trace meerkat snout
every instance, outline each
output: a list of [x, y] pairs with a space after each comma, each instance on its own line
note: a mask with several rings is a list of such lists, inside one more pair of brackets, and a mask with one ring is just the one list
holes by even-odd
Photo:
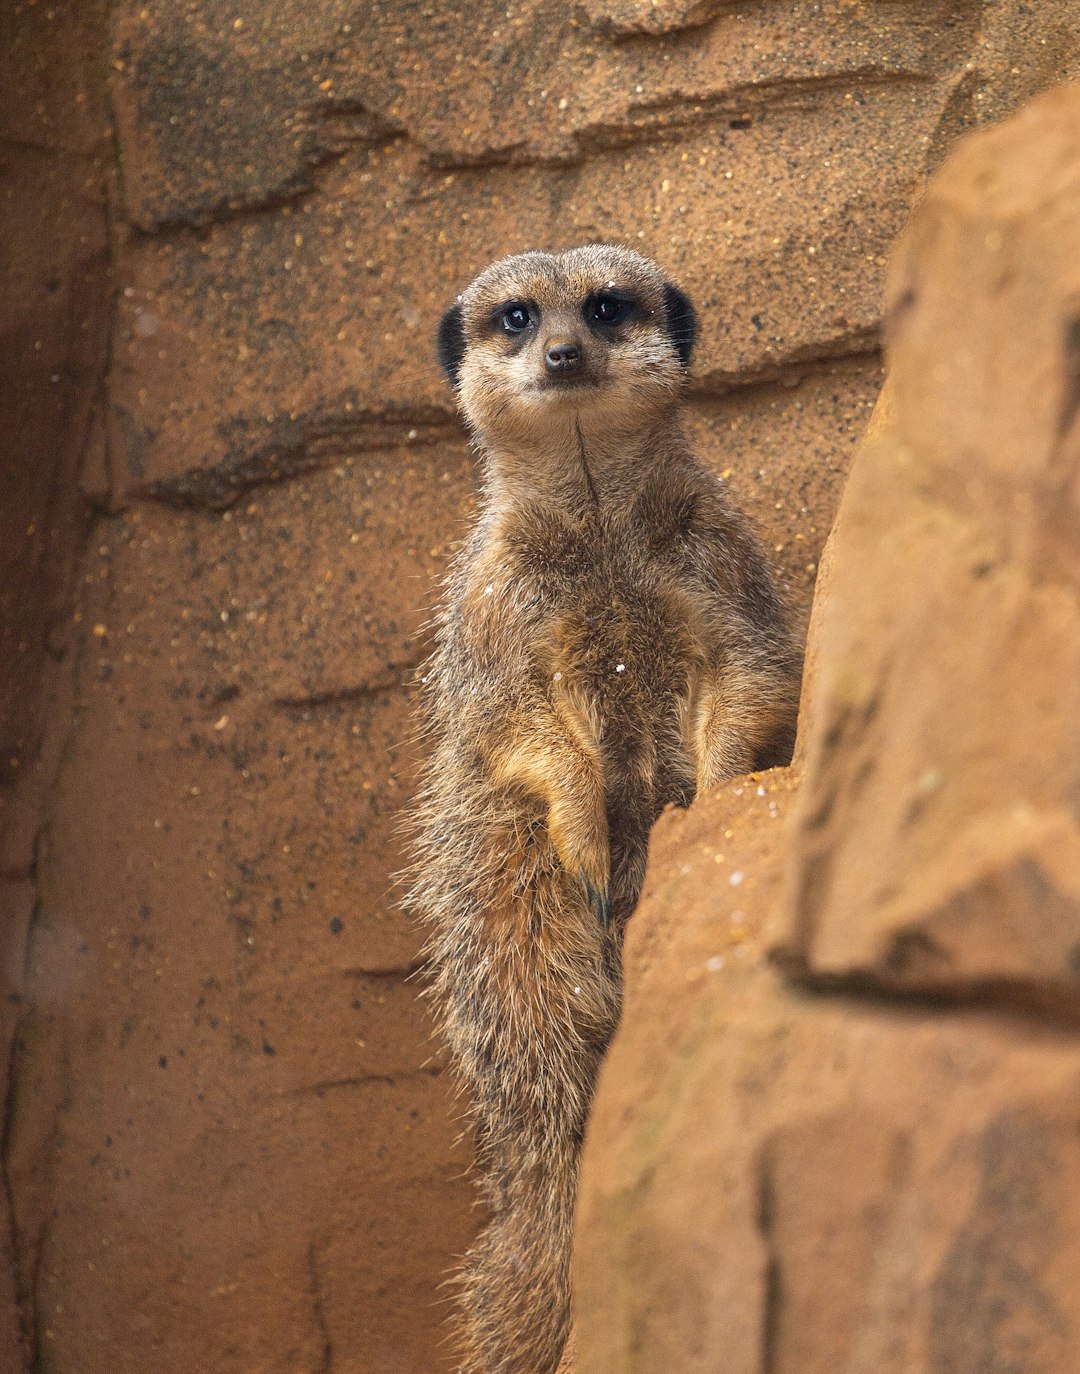
[[551, 374], [557, 376], [569, 376], [581, 372], [583, 365], [583, 359], [580, 347], [574, 342], [560, 342], [548, 343], [544, 356], [545, 369]]

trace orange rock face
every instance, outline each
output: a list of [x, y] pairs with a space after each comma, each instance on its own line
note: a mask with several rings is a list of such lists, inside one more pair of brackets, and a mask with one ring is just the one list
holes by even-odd
[[[13, 395], [0, 474], [0, 807], [2, 1154], [0, 1198], [0, 1363], [58, 1374], [250, 1374], [254, 1370], [421, 1374], [448, 1368], [438, 1283], [475, 1230], [468, 1157], [412, 975], [419, 941], [396, 908], [397, 813], [412, 781], [408, 679], [425, 652], [424, 619], [473, 502], [470, 455], [430, 346], [438, 313], [488, 260], [523, 248], [619, 239], [655, 256], [696, 300], [703, 326], [686, 416], [694, 444], [756, 521], [803, 616], [852, 453], [877, 395], [884, 264], [914, 202], [956, 136], [1080, 69], [1073, 4], [584, 0], [580, 4], [222, 0], [17, 3], [0, 6], [0, 83], [13, 114], [4, 156], [3, 356]], [[704, 1262], [724, 1214], [671, 1184], [653, 1243], [640, 1219], [639, 1290], [664, 1280], [666, 1371], [694, 1367], [725, 1333], [751, 1350], [774, 1262], [792, 1299], [770, 1339], [792, 1369], [835, 1328], [857, 1344], [872, 1275], [820, 1305], [809, 1258], [828, 1209], [830, 1159], [858, 1159], [842, 1245], [863, 1256], [909, 1216], [875, 1200], [882, 1179], [907, 1179], [915, 1211], [935, 1147], [896, 1142], [909, 1118], [928, 1134], [933, 1094], [976, 1104], [942, 1205], [975, 1199], [945, 1307], [971, 1278], [991, 1198], [1031, 1140], [1067, 1176], [1069, 1142], [1041, 1096], [1013, 1135], [992, 1114], [1026, 1075], [1035, 1089], [1045, 1041], [1063, 1085], [1069, 1046], [1041, 1030], [1000, 1069], [965, 1022], [947, 1067], [932, 1053], [890, 1116], [890, 1086], [908, 1074], [912, 1013], [876, 1012], [877, 1038], [858, 1061], [882, 1086], [865, 1121], [847, 1089], [822, 1097], [838, 1143], [807, 1153], [781, 1105], [851, 1050], [861, 1020], [758, 971], [750, 951], [781, 940], [809, 979], [857, 977], [939, 991], [942, 948], [971, 985], [1002, 977], [1062, 998], [1072, 956], [1069, 781], [1048, 706], [1039, 749], [1010, 745], [984, 773], [1002, 808], [989, 812], [957, 761], [987, 740], [989, 715], [972, 712], [943, 767], [928, 723], [903, 776], [925, 802], [922, 821], [894, 808], [853, 840], [884, 883], [896, 833], [912, 853], [970, 807], [971, 884], [946, 851], [916, 915], [852, 933], [838, 887], [798, 901], [799, 919], [761, 934], [758, 900], [781, 881], [778, 841], [792, 779], [771, 779], [669, 824], [657, 842], [656, 897], [636, 921], [630, 953], [675, 961], [635, 1067], [627, 1110], [675, 1102], [702, 1170], [715, 1159], [700, 1096], [750, 1115], [777, 1082], [776, 1144], [744, 1147], [771, 1182], [730, 1162], [718, 1177], [750, 1240], [723, 1242], [757, 1266], [680, 1270], [684, 1227]], [[987, 567], [943, 535], [941, 576], [985, 598], [983, 664], [1034, 654], [1047, 701], [1072, 688], [1069, 585], [1061, 539]], [[733, 1033], [708, 999], [737, 975], [766, 1047], [721, 1097], [706, 1081], [669, 1094], [661, 1048]], [[652, 925], [666, 884], [691, 913], [710, 893], [696, 865], [684, 889], [676, 836], [712, 822], [733, 833], [704, 864], [741, 917], [681, 964], [683, 931]], [[629, 1290], [609, 1289], [624, 1334], [601, 1340], [589, 1298], [606, 1269], [583, 1280], [583, 1361], [608, 1372], [646, 1336]], [[969, 393], [978, 350], [997, 337], [1006, 380], [1029, 355], [989, 307], [967, 363], [951, 347], [940, 395]], [[977, 920], [981, 890], [1023, 892], [1053, 920], [991, 935]], [[953, 253], [969, 306], [1006, 253], [964, 243]], [[1058, 1298], [1067, 1240], [1037, 1256], [1042, 1287], [1017, 1320]], [[806, 736], [807, 797], [824, 797], [841, 762], [823, 765], [816, 727]], [[932, 946], [902, 939], [903, 975], [884, 970], [882, 947], [935, 910]], [[817, 835], [801, 800], [788, 889], [799, 892]], [[866, 672], [926, 723], [929, 687], [916, 700], [867, 657]], [[1001, 713], [1033, 711], [1015, 676], [1000, 673]], [[1016, 174], [1026, 186], [1063, 141], [1059, 132]], [[896, 347], [924, 348], [913, 309]], [[840, 702], [823, 647], [821, 703]], [[855, 552], [835, 578], [877, 576]], [[862, 1368], [887, 1369], [888, 1347], [867, 1346]], [[627, 1045], [648, 982], [631, 985]], [[1035, 398], [1065, 405], [1059, 377]], [[1019, 776], [1032, 814], [1010, 810]], [[932, 598], [939, 575], [925, 567], [919, 596]], [[957, 701], [976, 670], [955, 667]], [[931, 459], [914, 430], [903, 450]], [[1002, 207], [986, 223], [1010, 240]]]
[[865, 449], [848, 485], [832, 556], [834, 572], [816, 629], [821, 667], [804, 718], [806, 778], [788, 870], [791, 925], [784, 949], [812, 977], [855, 977], [913, 991], [971, 995], [997, 983], [1080, 1010], [1080, 830], [1074, 813], [1080, 728], [1080, 508], [1078, 502], [1080, 359], [1080, 103], [1070, 90], [1038, 102], [1010, 124], [963, 145], [921, 203], [895, 262], [889, 287], [893, 429]]
[[882, 427], [857, 456], [831, 543], [825, 596], [815, 609], [798, 770], [735, 783], [659, 824], [646, 894], [630, 930], [625, 1017], [604, 1069], [586, 1148], [577, 1247], [579, 1369], [802, 1374], [965, 1374], [1002, 1369], [1066, 1374], [1080, 1349], [1076, 1180], [1080, 1172], [1080, 1041], [1076, 1040], [1080, 871], [1076, 817], [1080, 631], [1077, 613], [1076, 283], [1080, 216], [1080, 87], [1043, 97], [1006, 125], [966, 140], [930, 185], [899, 248], [889, 287], [890, 405]]

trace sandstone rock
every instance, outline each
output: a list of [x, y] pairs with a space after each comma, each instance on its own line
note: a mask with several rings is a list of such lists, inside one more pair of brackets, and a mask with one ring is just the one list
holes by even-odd
[[[600, 140], [619, 146], [661, 129], [704, 125], [716, 114], [736, 116], [821, 92], [839, 81], [853, 96], [863, 83], [913, 85], [958, 71], [974, 46], [983, 6], [963, 5], [942, 24], [941, 6], [813, 4], [800, 0], [775, 10], [719, 4], [589, 4], [576, 13], [529, 0], [508, 9], [500, 0], [483, 0], [464, 11], [444, 1], [419, 13], [407, 3], [370, 6], [361, 18], [344, 0], [325, 0], [317, 6], [286, 0], [270, 16], [237, 16], [225, 0], [210, 0], [196, 18], [176, 4], [148, 9], [128, 0], [114, 14], [112, 79], [124, 160], [132, 170], [128, 194], [132, 216], [144, 230], [197, 222], [303, 194], [315, 184], [311, 172], [339, 152], [405, 135], [440, 166], [574, 161]], [[665, 30], [711, 19], [686, 42], [666, 39]], [[611, 37], [634, 31], [657, 35], [660, 42], [611, 42]], [[1045, 27], [1022, 37], [1037, 41]]]
[[401, 128], [381, 113], [361, 56], [368, 34], [346, 22], [352, 7], [334, 2], [319, 5], [279, 4], [272, 16], [250, 11], [238, 17], [233, 6], [212, 3], [202, 6], [197, 20], [180, 5], [117, 6], [113, 18], [113, 98], [125, 165], [125, 191], [133, 222], [146, 231], [177, 224], [197, 224], [217, 216], [280, 204], [314, 188], [318, 168], [346, 150], [381, 146], [397, 136]]
[[[752, 130], [743, 138], [750, 160], [723, 196], [728, 225], [701, 194], [701, 157], [712, 165], [707, 177], [728, 188], [716, 143], [596, 153], [586, 167], [559, 173], [558, 228], [553, 228], [551, 190], [532, 172], [501, 168], [434, 179], [409, 146], [370, 154], [362, 171], [344, 165], [327, 174], [320, 199], [266, 221], [215, 225], [202, 236], [145, 240], [129, 259], [116, 326], [111, 434], [125, 488], [179, 498], [227, 500], [252, 482], [279, 477], [389, 439], [444, 437], [452, 402], [434, 362], [430, 342], [437, 317], [470, 276], [497, 255], [542, 244], [561, 246], [596, 237], [623, 238], [656, 253], [702, 308], [701, 385], [720, 390], [745, 375], [774, 376], [787, 366], [876, 347], [880, 266], [912, 189], [910, 178], [882, 203], [881, 178], [865, 169], [832, 183], [818, 178], [815, 163], [826, 141], [839, 161], [862, 119], [846, 106], [837, 119], [823, 110], [816, 120], [821, 137], [811, 158], [800, 153], [811, 116], [791, 113], [780, 127]], [[785, 161], [768, 221], [755, 220], [761, 185], [755, 160], [767, 153]], [[397, 270], [400, 254], [416, 251], [425, 267], [414, 279]], [[883, 130], [901, 112], [899, 99], [879, 102]], [[822, 265], [792, 282], [792, 254]], [[784, 224], [800, 222], [812, 202], [813, 228], [790, 235]], [[445, 226], [468, 225], [464, 243]], [[640, 188], [656, 196], [643, 212]]]
[[729, 485], [740, 505], [755, 521], [794, 612], [801, 619], [807, 611], [831, 513], [839, 502], [852, 454], [874, 405], [881, 377], [876, 357], [810, 367], [793, 383], [741, 388], [722, 398], [697, 397], [686, 410], [685, 427], [696, 454]]
[[1010, 123], [965, 142], [939, 175], [917, 211], [897, 259], [890, 286], [892, 425], [855, 464], [831, 551], [832, 577], [815, 629], [817, 667], [803, 727], [806, 776], [789, 870], [790, 924], [785, 955], [810, 978], [869, 978], [888, 986], [969, 996], [991, 991], [1080, 1011], [1080, 829], [1075, 812], [1080, 704], [1080, 565], [1076, 552], [1078, 464], [1076, 310], [1080, 248], [1080, 91], [1068, 87], [1036, 102]]
[[5, 91], [4, 155], [0, 170], [0, 299], [3, 311], [0, 351], [5, 413], [5, 439], [0, 460], [0, 834], [16, 789], [32, 770], [42, 731], [35, 689], [50, 650], [50, 632], [68, 613], [72, 563], [83, 526], [77, 478], [92, 407], [102, 386], [109, 329], [106, 224], [100, 164], [105, 153], [103, 100], [96, 81], [103, 7], [95, 1], [75, 13], [6, 7], [0, 18], [0, 87]]
[[706, 24], [722, 9], [727, 0], [586, 0], [579, 8], [584, 16], [599, 29], [619, 35], [642, 34], [662, 34]]
[[0, 1177], [0, 1365], [6, 1374], [27, 1374], [35, 1360], [32, 1234], [18, 1224], [8, 1173], [7, 1147], [12, 1137], [20, 1026], [26, 1010], [23, 982], [27, 938], [37, 899], [33, 869], [53, 753], [45, 742], [63, 734], [63, 726], [48, 718], [64, 652], [64, 627], [70, 618], [72, 572], [85, 525], [78, 478], [93, 406], [100, 400], [107, 360], [110, 294], [103, 168], [108, 156], [105, 100], [100, 77], [106, 7], [98, 0], [76, 3], [0, 6], [0, 89], [3, 93], [3, 130], [0, 151], [0, 386], [3, 400], [3, 443], [0, 449], [0, 1103]]
[[[818, 667], [822, 649], [821, 624], [831, 600], [835, 567], [835, 549], [844, 539], [844, 503], [838, 502], [837, 513], [817, 564], [812, 603], [809, 611], [800, 706], [800, 716], [804, 721], [818, 690]], [[891, 377], [886, 376], [878, 394], [863, 437], [863, 447], [873, 443], [891, 431], [895, 406], [894, 389]], [[805, 755], [808, 732], [804, 726], [796, 741], [795, 762], [801, 765]]]
[[[883, 260], [927, 171], [958, 133], [1078, 67], [1071, 4], [796, 4], [520, 5], [284, 0], [276, 5], [123, 1], [108, 8], [112, 50], [102, 53], [102, 6], [36, 5], [0, 14], [0, 67], [15, 64], [9, 216], [36, 234], [7, 305], [55, 260], [64, 284], [15, 322], [16, 435], [0, 518], [17, 576], [0, 586], [5, 625], [33, 631], [37, 665], [15, 674], [14, 702], [66, 650], [67, 632], [46, 632], [36, 601], [83, 527], [73, 520], [63, 538], [23, 535], [44, 503], [63, 518], [78, 503], [72, 467], [51, 486], [54, 454], [87, 453], [80, 481], [98, 509], [74, 632], [79, 671], [77, 713], [54, 707], [53, 752], [70, 735], [43, 844], [31, 819], [0, 852], [35, 917], [5, 1124], [3, 1169], [15, 1216], [12, 1283], [0, 1291], [0, 1350], [22, 1305], [29, 1362], [65, 1371], [361, 1368], [407, 1374], [440, 1368], [438, 1280], [477, 1224], [445, 1089], [409, 979], [417, 944], [393, 903], [394, 817], [410, 771], [405, 678], [419, 655], [429, 592], [468, 509], [466, 449], [429, 347], [437, 313], [488, 258], [520, 248], [616, 237], [655, 253], [699, 302], [703, 324], [689, 424], [697, 447], [756, 517], [797, 600], [807, 592], [858, 430], [875, 392]], [[773, 777], [732, 805], [723, 862], [710, 838], [704, 861], [725, 895], [723, 937], [688, 963], [690, 1003], [748, 950], [768, 865], [738, 859], [752, 817], [768, 849], [786, 785]], [[759, 1264], [779, 1245], [801, 1267], [807, 1189], [828, 1197], [829, 1127], [806, 1127], [824, 1162], [804, 1190], [799, 1125], [783, 1121], [763, 1144], [777, 1234], [745, 1252]], [[853, 1264], [884, 1234], [873, 1199], [900, 1148], [880, 1094], [864, 1136], [834, 1102], [839, 1139], [868, 1142], [850, 1209]], [[1038, 882], [1070, 899], [1052, 851], [1060, 810], [1023, 826], [996, 883]], [[116, 291], [106, 406], [90, 415], [105, 353], [98, 308]], [[841, 1016], [808, 1045], [847, 1049]], [[708, 1245], [690, 1195], [671, 1212]], [[654, 1027], [634, 1071], [664, 1064]], [[836, 1302], [834, 1328], [852, 1331], [854, 1302]], [[757, 1319], [750, 1301], [731, 1310], [736, 1333]], [[796, 1326], [815, 1299], [793, 1289]], [[640, 925], [639, 957], [660, 956]]]
[[[180, 7], [132, 4], [116, 7], [112, 72], [128, 214], [140, 231], [124, 252], [109, 431], [118, 490], [224, 503], [244, 487], [410, 433], [442, 435], [452, 407], [430, 355], [431, 328], [448, 299], [491, 257], [532, 246], [562, 247], [588, 238], [624, 239], [657, 255], [703, 307], [696, 382], [712, 392], [818, 360], [877, 349], [883, 263], [931, 160], [967, 124], [1002, 113], [1028, 90], [1074, 68], [1075, 43], [1056, 39], [1058, 4], [1020, 22], [1000, 5], [941, 7], [848, 4], [724, 7], [688, 34], [619, 41], [547, 5], [434, 6], [420, 19], [409, 5], [373, 8], [361, 26], [343, 0], [277, 5], [272, 23], [216, 0], [195, 18]], [[633, 9], [668, 24], [674, 11], [652, 6]]]
[[[34, 884], [25, 879], [15, 880], [0, 877], [0, 1048], [4, 1049], [0, 1063], [0, 1088], [7, 1103], [13, 1100], [17, 1036], [20, 1021], [24, 1013], [24, 979], [28, 935], [33, 920], [37, 894]], [[20, 1253], [13, 1209], [9, 1193], [0, 1212], [0, 1349], [4, 1350], [8, 1361], [4, 1373], [19, 1374], [30, 1368], [30, 1345], [25, 1324], [27, 1312], [27, 1287], [26, 1254]]]
[[1080, 1050], [1071, 1034], [1008, 1016], [813, 994], [787, 984], [765, 958], [776, 929], [769, 912], [781, 887], [779, 831], [790, 803], [792, 780], [775, 774], [728, 786], [658, 825], [644, 900], [631, 925], [627, 950], [628, 993], [623, 1022], [603, 1070], [585, 1150], [575, 1261], [579, 1374], [620, 1369], [748, 1374], [971, 1374], [996, 1367], [1049, 1372], [1069, 1369], [1080, 1337], [1080, 1309], [1072, 1276], [1080, 1257], [1077, 1204]]
[[891, 378], [871, 435], [852, 468], [814, 612], [799, 771], [733, 783], [657, 826], [644, 899], [629, 929], [625, 1016], [603, 1070], [585, 1149], [575, 1262], [579, 1369], [797, 1374], [970, 1374], [996, 1368], [1050, 1373], [1073, 1368], [1080, 1332], [1075, 1288], [1080, 1047], [1076, 1042], [1080, 848], [1076, 810], [1080, 664], [1075, 517], [1077, 495], [1076, 264], [1080, 259], [1080, 89], [1044, 96], [1010, 123], [967, 140], [931, 186], [902, 245], [890, 286]]
[[99, 526], [83, 572], [77, 716], [51, 805], [48, 845], [41, 850], [7, 1163], [37, 1311], [45, 1312], [60, 1368], [128, 1370], [317, 1368], [329, 1345], [357, 1352], [375, 1368], [426, 1371], [439, 1366], [440, 1317], [431, 1296], [475, 1225], [465, 1146], [414, 979], [419, 941], [394, 901], [401, 807], [413, 761], [406, 685], [421, 652], [420, 627], [465, 503], [468, 460], [462, 447], [385, 452], [379, 468], [345, 460], [297, 488], [270, 486], [224, 514], [140, 506]]

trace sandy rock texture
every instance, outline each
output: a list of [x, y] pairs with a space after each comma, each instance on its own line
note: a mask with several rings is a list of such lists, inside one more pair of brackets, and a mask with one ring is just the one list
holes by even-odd
[[793, 769], [737, 781], [659, 824], [646, 895], [630, 929], [625, 1019], [604, 1068], [587, 1144], [577, 1253], [579, 1370], [968, 1374], [999, 1369], [1054, 1374], [1074, 1368], [1080, 1337], [1075, 1179], [1080, 1168], [1080, 1044], [1077, 1040], [1077, 652], [1077, 275], [1080, 196], [1080, 87], [1042, 96], [1009, 122], [963, 141], [918, 205], [889, 275], [887, 414], [856, 458], [831, 540], [825, 592], [815, 608], [798, 761]]
[[[15, 115], [3, 132], [5, 349], [12, 365], [16, 441], [0, 460], [0, 569], [5, 928], [0, 1064], [11, 1067], [0, 1144], [0, 1342], [17, 1372], [422, 1374], [447, 1369], [439, 1280], [475, 1230], [468, 1146], [414, 982], [418, 940], [398, 912], [393, 876], [402, 860], [396, 817], [415, 768], [408, 699], [435, 585], [471, 511], [472, 463], [430, 345], [439, 312], [488, 259], [520, 249], [617, 238], [656, 256], [698, 303], [703, 326], [687, 414], [695, 444], [757, 521], [802, 616], [850, 461], [880, 386], [880, 316], [886, 258], [927, 177], [960, 131], [997, 118], [1080, 67], [1071, 1], [961, 3], [583, 0], [581, 4], [219, 0], [14, 2], [0, 14], [0, 93]], [[780, 829], [765, 801], [754, 839], [770, 854]], [[817, 1034], [843, 1036], [850, 1019], [841, 1006]]]
[[846, 490], [832, 554], [833, 572], [816, 627], [821, 666], [804, 717], [807, 775], [790, 869], [792, 921], [787, 954], [815, 977], [864, 978], [898, 989], [968, 995], [1000, 983], [1076, 1011], [1080, 969], [1080, 832], [1074, 812], [1080, 708], [1080, 642], [1077, 468], [1080, 457], [1080, 101], [1072, 89], [1031, 106], [1017, 120], [964, 146], [928, 192], [903, 243], [890, 279], [892, 428], [862, 454]]
[[39, 911], [39, 834], [47, 790], [59, 756], [70, 710], [65, 663], [70, 657], [71, 583], [88, 521], [78, 478], [87, 453], [103, 439], [103, 384], [108, 354], [110, 287], [105, 181], [109, 115], [99, 67], [105, 35], [104, 4], [91, 0], [81, 4], [0, 7], [0, 386], [4, 434], [0, 448], [0, 1099], [5, 1105], [0, 1137], [0, 1371], [29, 1369], [33, 1342], [26, 1319], [32, 1305], [33, 1262], [41, 1237], [41, 1220], [17, 1211], [9, 1167], [14, 1094], [18, 1078], [17, 1031], [26, 1014], [25, 964], [28, 935]]

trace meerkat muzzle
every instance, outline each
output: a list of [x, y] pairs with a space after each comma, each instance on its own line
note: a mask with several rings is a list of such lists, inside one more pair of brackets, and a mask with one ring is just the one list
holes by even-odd
[[576, 343], [568, 341], [558, 341], [547, 345], [544, 356], [544, 365], [548, 374], [557, 377], [566, 377], [575, 376], [583, 370], [584, 360], [580, 347]]

